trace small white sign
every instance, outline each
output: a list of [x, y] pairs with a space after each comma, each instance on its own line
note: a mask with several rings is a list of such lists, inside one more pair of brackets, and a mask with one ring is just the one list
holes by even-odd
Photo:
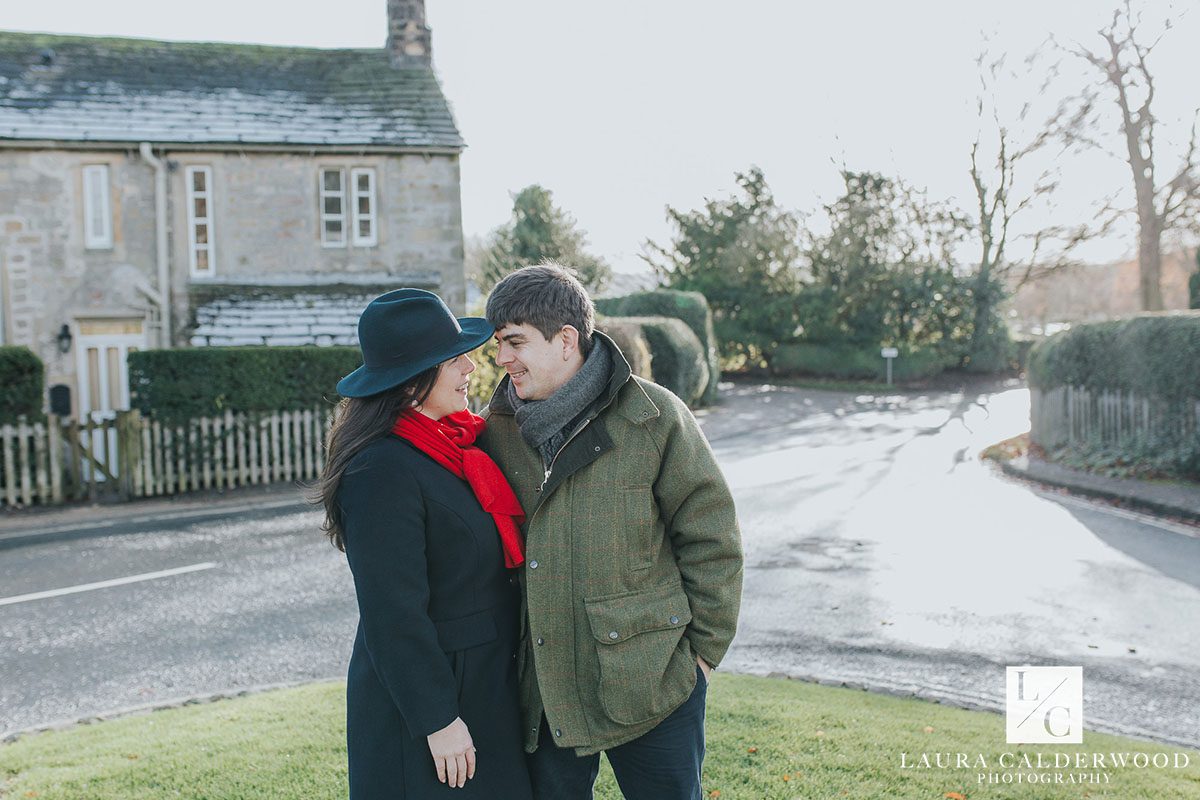
[[1082, 743], [1083, 723], [1083, 690], [1082, 667], [1068, 667], [1023, 666], [1006, 668], [1006, 734], [1008, 744], [1035, 743]]
[[886, 359], [898, 357], [898, 349], [893, 347], [890, 347], [881, 349], [881, 356]]

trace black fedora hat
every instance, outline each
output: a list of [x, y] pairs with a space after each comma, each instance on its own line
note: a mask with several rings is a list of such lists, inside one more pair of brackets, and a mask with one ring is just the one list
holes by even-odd
[[384, 294], [374, 299], [363, 312], [358, 323], [359, 342], [364, 364], [338, 382], [337, 391], [342, 397], [367, 397], [395, 387], [420, 373], [454, 357], [475, 349], [487, 341], [495, 330], [485, 319], [473, 317], [457, 318], [436, 294], [421, 289], [401, 288]]

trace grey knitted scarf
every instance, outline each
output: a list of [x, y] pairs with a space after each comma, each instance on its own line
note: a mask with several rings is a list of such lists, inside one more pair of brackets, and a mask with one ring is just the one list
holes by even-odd
[[611, 377], [613, 361], [606, 345], [598, 339], [593, 339], [594, 346], [579, 371], [547, 399], [538, 401], [525, 401], [520, 398], [510, 380], [506, 387], [506, 399], [513, 409], [523, 439], [542, 456], [543, 463], [547, 468], [570, 434], [566, 427], [603, 393]]

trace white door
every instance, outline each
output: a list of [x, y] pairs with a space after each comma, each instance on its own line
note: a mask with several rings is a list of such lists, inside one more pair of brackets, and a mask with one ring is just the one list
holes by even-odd
[[[79, 378], [78, 399], [79, 419], [82, 424], [90, 419], [96, 422], [114, 419], [116, 411], [128, 410], [130, 405], [127, 359], [128, 354], [146, 348], [146, 342], [142, 319], [124, 320], [80, 320], [77, 326], [78, 334], [76, 338], [77, 372]], [[103, 431], [94, 431], [90, 445], [91, 455], [115, 477], [118, 463], [116, 456], [117, 438], [115, 428], [110, 427], [107, 433], [107, 441]], [[85, 476], [90, 478], [90, 464], [85, 460]]]

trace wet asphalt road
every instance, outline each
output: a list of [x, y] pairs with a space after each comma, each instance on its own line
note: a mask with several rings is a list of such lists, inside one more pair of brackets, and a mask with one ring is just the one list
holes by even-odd
[[[1003, 704], [1004, 666], [1030, 663], [1084, 666], [1086, 725], [1200, 747], [1200, 538], [1196, 529], [1157, 521], [1007, 481], [977, 460], [979, 449], [1028, 428], [1028, 392], [1016, 386], [885, 398], [737, 384], [702, 421], [737, 496], [748, 558], [740, 632], [723, 666], [728, 670], [821, 678], [998, 709]], [[344, 675], [356, 619], [353, 590], [343, 558], [317, 533], [317, 514], [274, 512], [199, 523], [166, 522], [163, 528], [0, 549], [0, 733], [189, 696]], [[4, 598], [182, 568], [190, 571], [75, 593], [4, 604]]]
[[982, 448], [1028, 429], [1028, 391], [1017, 388], [884, 398], [741, 385], [726, 394], [726, 404], [706, 421], [707, 431], [737, 498], [746, 551], [746, 582], [739, 634], [724, 664], [727, 669], [759, 673], [779, 672], [937, 698], [971, 706], [1003, 709], [1005, 667], [1029, 664], [1084, 666], [1084, 716], [1086, 727], [1200, 746], [1200, 529], [1167, 523], [1009, 481], [977, 457]]

